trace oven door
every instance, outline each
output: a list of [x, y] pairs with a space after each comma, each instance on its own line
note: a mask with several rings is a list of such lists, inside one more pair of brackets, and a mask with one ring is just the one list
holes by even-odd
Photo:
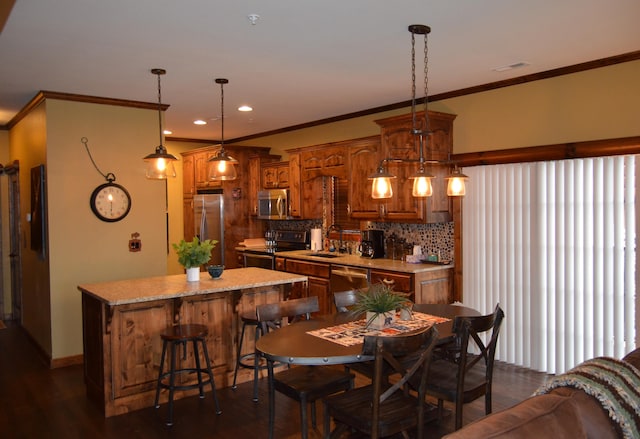
[[256, 267], [274, 270], [275, 268], [275, 256], [271, 254], [265, 254], [245, 252], [243, 253], [244, 259], [244, 267]]

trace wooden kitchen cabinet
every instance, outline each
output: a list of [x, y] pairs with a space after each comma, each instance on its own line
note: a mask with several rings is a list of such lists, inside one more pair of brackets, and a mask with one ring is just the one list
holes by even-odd
[[183, 177], [183, 197], [192, 197], [196, 194], [195, 173], [195, 163], [193, 155], [183, 155], [182, 161]]
[[290, 259], [286, 259], [285, 264], [285, 271], [291, 273], [300, 274], [308, 276], [308, 283], [307, 290], [302, 297], [317, 296], [320, 310], [320, 314], [331, 314], [333, 305], [329, 279], [330, 273], [330, 265], [321, 263]]
[[445, 304], [453, 302], [453, 268], [443, 268], [443, 269], [424, 272], [420, 273], [416, 273], [415, 286], [415, 303], [440, 303]]
[[280, 189], [289, 188], [290, 184], [289, 169], [289, 162], [281, 162], [279, 163], [262, 164], [262, 187], [266, 189]]
[[364, 220], [374, 220], [380, 218], [380, 204], [371, 198], [371, 185], [372, 181], [368, 179], [377, 170], [380, 160], [380, 136], [372, 136], [353, 141], [348, 148], [348, 159], [350, 164], [351, 174], [349, 180], [348, 210], [350, 218]]
[[289, 205], [290, 215], [295, 218], [303, 218], [302, 195], [300, 159], [300, 153], [294, 153], [289, 155]]
[[391, 286], [396, 291], [410, 294], [411, 299], [416, 303], [449, 303], [453, 302], [452, 282], [453, 268], [443, 268], [441, 269], [415, 273], [414, 274], [373, 269], [370, 270], [370, 280], [372, 284], [381, 282]]
[[[432, 180], [435, 195], [425, 198], [416, 198], [411, 195], [413, 182], [409, 177], [417, 171], [419, 166], [415, 161], [419, 159], [420, 153], [419, 144], [411, 133], [413, 123], [411, 113], [375, 121], [381, 126], [381, 149], [383, 158], [408, 160], [404, 162], [393, 162], [387, 163], [387, 171], [397, 177], [392, 182], [394, 194], [392, 198], [385, 201], [381, 207], [383, 218], [387, 220], [428, 222], [442, 222], [451, 220], [452, 203], [446, 195], [446, 181], [444, 177], [448, 174], [450, 166], [442, 163], [433, 164], [428, 162], [425, 168], [437, 177]], [[452, 150], [453, 122], [455, 115], [429, 111], [431, 135], [425, 146], [423, 157], [425, 161], [447, 161]], [[418, 128], [423, 130], [424, 118], [417, 118]]]
[[219, 149], [218, 149], [199, 152], [194, 155], [195, 167], [195, 176], [196, 188], [200, 189], [219, 188], [222, 186], [222, 181], [218, 180], [214, 181], [208, 179], [209, 163], [209, 159], [215, 155]]
[[332, 177], [347, 178], [349, 174], [347, 167], [347, 150], [345, 146], [349, 142], [338, 142], [329, 144], [315, 146], [311, 149], [306, 148], [301, 151], [301, 166], [302, 180], [307, 181], [326, 176]]

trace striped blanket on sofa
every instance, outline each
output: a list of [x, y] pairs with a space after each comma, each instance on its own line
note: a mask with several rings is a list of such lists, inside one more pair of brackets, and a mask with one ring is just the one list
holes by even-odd
[[534, 396], [550, 392], [553, 388], [564, 387], [573, 387], [581, 390], [597, 399], [603, 408], [615, 424], [620, 436], [624, 438], [640, 438], [640, 371], [627, 362], [607, 357], [599, 357], [584, 362], [565, 373], [551, 378], [535, 392]]

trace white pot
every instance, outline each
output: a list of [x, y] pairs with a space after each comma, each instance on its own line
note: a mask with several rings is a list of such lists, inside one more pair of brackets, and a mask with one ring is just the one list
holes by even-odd
[[382, 314], [378, 314], [371, 312], [366, 312], [366, 322], [368, 323], [368, 327], [374, 329], [382, 329], [393, 324], [395, 320], [395, 313], [391, 312]]
[[186, 269], [187, 281], [190, 282], [198, 282], [200, 279], [200, 267], [192, 267]]

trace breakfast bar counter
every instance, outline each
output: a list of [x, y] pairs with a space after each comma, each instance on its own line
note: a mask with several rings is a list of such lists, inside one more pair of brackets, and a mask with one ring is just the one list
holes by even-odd
[[[159, 334], [173, 324], [199, 323], [208, 326], [207, 347], [212, 361], [217, 387], [230, 386], [235, 362], [235, 354], [241, 330], [240, 314], [251, 311], [259, 304], [276, 302], [287, 298], [295, 283], [307, 283], [307, 276], [252, 267], [226, 270], [219, 279], [212, 279], [207, 272], [201, 272], [200, 282], [187, 282], [185, 274], [78, 285], [82, 297], [84, 364], [84, 376], [89, 398], [98, 403], [107, 417], [124, 413], [153, 405], [162, 347]], [[254, 347], [251, 339], [246, 337], [243, 344], [243, 353], [253, 352]], [[240, 370], [238, 382], [252, 379], [252, 372]], [[173, 399], [197, 393], [195, 389], [191, 391], [177, 392]], [[194, 362], [193, 354], [189, 349], [185, 363]], [[163, 392], [160, 403], [164, 402], [167, 396]]]

